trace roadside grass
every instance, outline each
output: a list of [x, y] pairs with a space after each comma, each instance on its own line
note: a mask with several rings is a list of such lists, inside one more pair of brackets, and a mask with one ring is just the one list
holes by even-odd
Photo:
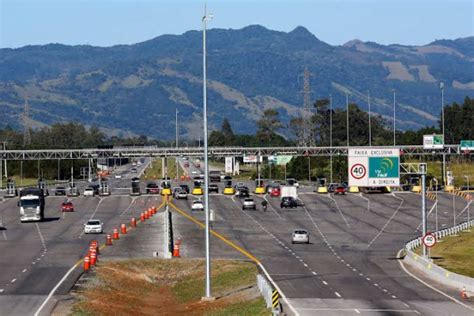
[[[437, 242], [435, 246], [430, 249], [430, 257], [433, 259], [434, 263], [452, 272], [471, 277], [474, 277], [474, 231], [468, 232], [466, 231], [459, 234], [459, 236], [448, 236]], [[421, 256], [422, 251], [422, 247], [418, 247], [415, 252]]]
[[246, 261], [217, 259], [212, 261], [212, 293], [216, 300], [205, 302], [200, 300], [204, 293], [204, 277], [205, 261], [200, 259], [176, 259], [170, 260], [145, 259], [141, 260], [111, 261], [98, 264], [93, 273], [94, 277], [88, 276], [89, 285], [81, 286], [82, 290], [76, 294], [77, 300], [72, 309], [72, 316], [85, 315], [183, 315], [271, 315], [270, 310], [266, 308], [264, 300], [259, 294], [255, 284], [258, 271], [254, 264]]
[[[162, 163], [161, 159], [156, 159], [152, 161], [152, 168], [147, 168], [143, 174], [142, 173], [141, 179], [142, 181], [155, 179], [156, 180], [161, 179], [163, 178], [162, 169]], [[176, 178], [176, 162], [175, 158], [167, 158], [167, 174], [169, 178], [174, 179]], [[183, 170], [180, 165], [179, 168], [179, 176], [183, 175]]]

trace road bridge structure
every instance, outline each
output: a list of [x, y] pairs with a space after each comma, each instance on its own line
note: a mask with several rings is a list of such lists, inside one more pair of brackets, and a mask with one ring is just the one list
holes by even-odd
[[[80, 149], [47, 149], [25, 150], [0, 150], [0, 159], [12, 161], [18, 160], [45, 160], [68, 159], [83, 159], [116, 158], [151, 157], [174, 157], [179, 156], [196, 157], [200, 157], [204, 155], [204, 149], [201, 147], [171, 147], [142, 146], [138, 147], [122, 147], [102, 149], [98, 148]], [[354, 148], [378, 149], [385, 148], [398, 148], [402, 155], [413, 156], [452, 155], [468, 154], [472, 156], [472, 153], [462, 151], [460, 145], [445, 145], [443, 149], [424, 149], [422, 145], [405, 145], [403, 146], [356, 146], [310, 147], [210, 147], [208, 152], [211, 157], [239, 156], [252, 155], [268, 156], [275, 155], [310, 156], [347, 156], [349, 149]]]

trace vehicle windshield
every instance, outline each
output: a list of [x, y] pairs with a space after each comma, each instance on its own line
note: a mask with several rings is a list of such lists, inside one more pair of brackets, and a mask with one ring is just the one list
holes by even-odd
[[294, 234], [300, 234], [305, 235], [308, 233], [306, 231], [302, 230], [298, 230], [294, 231]]
[[21, 207], [27, 208], [31, 208], [39, 206], [39, 199], [30, 199], [26, 200], [20, 200], [20, 203]]
[[89, 221], [88, 220], [87, 225], [100, 225], [101, 224], [100, 221]]

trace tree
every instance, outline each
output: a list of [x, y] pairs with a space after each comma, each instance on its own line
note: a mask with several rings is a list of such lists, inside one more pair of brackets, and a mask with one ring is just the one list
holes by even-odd
[[268, 109], [263, 112], [262, 118], [257, 122], [258, 131], [257, 129], [257, 139], [261, 145], [265, 145], [280, 144], [282, 139], [284, 140], [284, 138], [277, 134], [278, 130], [283, 127], [283, 126], [279, 118], [279, 113], [274, 109]]

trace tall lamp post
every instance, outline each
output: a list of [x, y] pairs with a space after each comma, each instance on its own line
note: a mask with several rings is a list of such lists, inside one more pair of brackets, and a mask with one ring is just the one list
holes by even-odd
[[212, 14], [207, 15], [206, 6], [204, 6], [204, 14], [202, 18], [203, 28], [203, 110], [204, 144], [204, 165], [205, 169], [204, 188], [205, 216], [205, 246], [206, 268], [205, 295], [204, 299], [211, 299], [211, 282], [210, 278], [211, 274], [210, 253], [210, 242], [209, 219], [209, 204], [208, 183], [209, 179], [208, 160], [208, 140], [207, 109], [207, 85], [206, 62], [206, 32], [207, 22], [211, 20], [213, 16]]
[[349, 139], [349, 100], [347, 92], [346, 95], [346, 119], [347, 135], [347, 144], [348, 148], [350, 146]]
[[329, 97], [330, 113], [330, 146], [331, 150], [330, 161], [330, 183], [333, 183], [333, 165], [332, 144], [332, 95], [331, 93]]
[[[445, 136], [445, 128], [444, 109], [444, 82], [440, 82], [441, 98], [441, 105], [442, 109], [441, 113], [442, 121], [442, 127], [443, 143], [447, 142], [446, 141]], [[442, 173], [442, 177], [443, 185], [445, 186], [447, 185], [446, 180], [446, 156], [443, 149], [443, 154]]]
[[370, 92], [369, 90], [367, 95], [368, 101], [368, 112], [369, 130], [369, 146], [371, 146], [372, 139], [371, 126], [371, 105]]
[[392, 89], [393, 95], [393, 146], [396, 146], [396, 90], [394, 89]]
[[[464, 175], [465, 180], [466, 178], [467, 184], [467, 191], [470, 191], [470, 188], [469, 175]], [[467, 216], [467, 221], [470, 222], [470, 206], [468, 203]]]

